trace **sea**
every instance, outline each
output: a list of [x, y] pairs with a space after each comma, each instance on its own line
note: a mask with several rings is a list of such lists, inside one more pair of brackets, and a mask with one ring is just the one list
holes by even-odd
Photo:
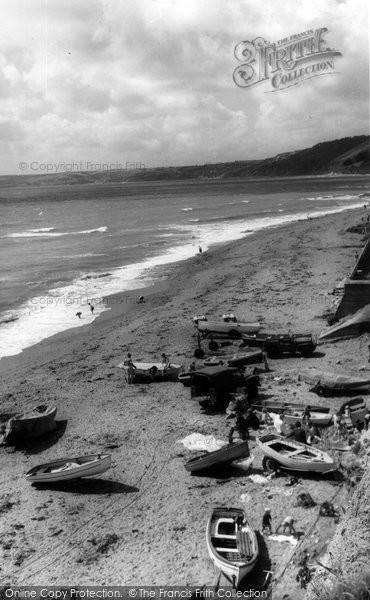
[[[369, 205], [370, 176], [344, 176], [241, 179], [237, 180], [203, 179], [184, 181], [127, 182], [111, 184], [26, 185], [16, 180], [14, 185], [0, 185], [0, 248], [1, 258], [0, 281], [0, 358], [16, 354], [48, 337], [65, 330], [92, 322], [102, 312], [110, 309], [109, 296], [121, 292], [128, 292], [136, 299], [141, 289], [167, 277], [172, 264], [198, 254], [200, 245], [203, 252], [262, 230], [292, 222]], [[94, 306], [93, 314], [87, 302]]]

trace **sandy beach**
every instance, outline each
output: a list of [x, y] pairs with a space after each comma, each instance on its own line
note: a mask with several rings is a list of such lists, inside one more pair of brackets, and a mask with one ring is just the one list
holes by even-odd
[[[258, 232], [169, 268], [167, 281], [140, 292], [147, 301], [138, 305], [135, 291], [108, 298], [111, 308], [91, 324], [56, 335], [14, 357], [1, 359], [0, 418], [42, 403], [58, 406], [56, 432], [25, 448], [0, 447], [1, 486], [0, 579], [2, 584], [106, 585], [211, 585], [215, 574], [205, 543], [205, 528], [212, 506], [244, 506], [253, 529], [260, 530], [264, 507], [270, 506], [274, 529], [288, 513], [296, 517], [297, 529], [305, 534], [299, 547], [260, 536], [261, 563], [251, 578], [251, 585], [262, 586], [268, 570], [273, 572], [273, 600], [288, 594], [299, 600], [305, 594], [296, 581], [296, 556], [307, 546], [312, 556], [321, 556], [336, 529], [332, 519], [317, 518], [318, 508], [295, 507], [297, 494], [308, 491], [318, 505], [326, 499], [339, 506], [348, 506], [348, 491], [333, 479], [301, 478], [302, 485], [286, 488], [287, 477], [280, 477], [267, 486], [252, 483], [249, 474], [263, 474], [261, 453], [252, 440], [251, 447], [255, 459], [251, 471], [227, 469], [219, 477], [191, 476], [183, 465], [193, 454], [178, 442], [195, 431], [227, 440], [228, 428], [224, 415], [202, 415], [198, 402], [190, 399], [190, 390], [175, 382], [128, 385], [118, 365], [130, 351], [135, 361], [158, 360], [164, 351], [174, 363], [190, 364], [196, 344], [192, 317], [203, 313], [214, 318], [232, 310], [240, 319], [260, 320], [267, 331], [308, 331], [317, 334], [327, 326], [323, 316], [333, 298], [329, 293], [353, 266], [355, 253], [362, 247], [361, 236], [345, 231], [360, 222], [364, 210], [353, 210]], [[321, 346], [312, 358], [291, 357], [270, 362], [271, 372], [261, 375], [260, 396], [265, 398], [340, 406], [339, 398], [322, 399], [309, 391], [309, 386], [296, 380], [302, 365], [369, 378], [368, 333], [360, 337]], [[94, 480], [40, 489], [30, 485], [23, 476], [33, 466], [62, 456], [74, 456], [97, 452], [111, 452], [113, 468]]]

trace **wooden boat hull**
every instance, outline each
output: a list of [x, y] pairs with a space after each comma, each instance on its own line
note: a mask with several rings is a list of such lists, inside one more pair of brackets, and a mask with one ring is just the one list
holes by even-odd
[[269, 457], [277, 465], [289, 471], [294, 471], [316, 473], [328, 473], [336, 470], [337, 466], [331, 457], [327, 454], [315, 448], [283, 437], [274, 433], [269, 433], [255, 439], [260, 447], [265, 457]]
[[258, 322], [243, 323], [228, 321], [230, 322], [216, 321], [199, 321], [197, 325], [199, 331], [205, 335], [210, 334], [239, 334], [241, 338], [243, 333], [257, 333], [261, 329], [262, 325]]
[[[331, 423], [332, 419], [332, 414], [329, 412], [326, 413], [322, 412], [310, 411], [310, 416], [309, 420], [313, 425], [320, 426], [327, 426]], [[303, 411], [297, 411], [288, 409], [284, 411], [284, 421], [288, 424], [293, 425], [298, 421], [302, 424], [303, 416]]]
[[259, 552], [258, 543], [256, 535], [246, 520], [244, 511], [236, 508], [224, 508], [220, 507], [213, 510], [212, 514], [207, 523], [206, 540], [208, 552], [211, 559], [215, 565], [224, 575], [228, 581], [233, 582], [235, 589], [240, 584], [247, 574], [251, 572], [257, 563]]
[[55, 418], [57, 411], [57, 407], [51, 407], [40, 405], [35, 407], [28, 413], [13, 417], [8, 421], [2, 441], [5, 444], [19, 441], [30, 440], [37, 438], [55, 429], [56, 427]]
[[[106, 454], [100, 455], [88, 455], [80, 457], [60, 459], [34, 467], [26, 473], [26, 478], [29, 482], [36, 483], [48, 483], [68, 481], [72, 480], [101, 474], [110, 468], [111, 464], [111, 455]], [[67, 469], [66, 465], [75, 465]]]
[[243, 441], [230, 444], [218, 450], [208, 453], [203, 454], [188, 461], [185, 465], [186, 471], [193, 472], [201, 471], [213, 468], [223, 464], [226, 464], [243, 457], [249, 456], [249, 446], [247, 441]]
[[[161, 363], [156, 363], [152, 362], [148, 363], [138, 362], [134, 362], [136, 368], [133, 372], [133, 383], [145, 380], [154, 381], [172, 380], [177, 378], [182, 370], [182, 366], [177, 364], [172, 364], [168, 367], [166, 367]], [[123, 362], [116, 366], [124, 370], [126, 379], [128, 378], [129, 367]]]
[[[262, 408], [266, 408], [268, 412], [278, 412], [288, 410], [296, 410], [298, 411], [303, 410], [309, 405], [301, 403], [283, 402], [267, 400], [262, 400], [261, 404]], [[316, 405], [309, 404], [310, 411], [326, 414], [330, 413], [331, 409], [329, 407], [325, 407]], [[258, 405], [255, 406], [258, 408]]]

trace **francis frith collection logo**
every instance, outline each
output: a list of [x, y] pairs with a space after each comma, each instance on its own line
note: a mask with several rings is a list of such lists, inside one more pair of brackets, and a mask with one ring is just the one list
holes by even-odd
[[242, 41], [235, 46], [234, 53], [237, 60], [241, 63], [234, 69], [233, 78], [237, 86], [246, 88], [269, 80], [272, 88], [270, 92], [283, 90], [314, 77], [335, 73], [335, 67], [334, 58], [342, 56], [340, 52], [327, 47], [324, 34], [328, 32], [327, 28], [310, 30], [281, 39], [274, 43], [267, 42], [264, 38], [258, 37], [252, 41]]

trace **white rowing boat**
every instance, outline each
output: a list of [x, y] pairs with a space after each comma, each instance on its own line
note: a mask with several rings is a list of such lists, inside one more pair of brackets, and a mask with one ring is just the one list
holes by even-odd
[[288, 470], [303, 472], [328, 473], [336, 470], [337, 467], [333, 459], [326, 453], [317, 448], [296, 441], [290, 438], [286, 438], [274, 433], [268, 433], [255, 439], [260, 447], [264, 455], [263, 464], [264, 468], [269, 471], [274, 471], [279, 467]]
[[28, 471], [25, 478], [32, 483], [47, 483], [67, 481], [97, 475], [102, 473], [109, 469], [111, 465], [111, 455], [107, 454], [96, 454], [78, 457], [61, 459], [37, 466]]
[[244, 578], [255, 566], [257, 562], [259, 554], [258, 541], [255, 533], [249, 524], [246, 518], [245, 513], [242, 509], [234, 508], [225, 508], [222, 507], [214, 509], [208, 521], [206, 535], [206, 541], [209, 554], [216, 567], [226, 576], [229, 581], [231, 580], [236, 588]]

